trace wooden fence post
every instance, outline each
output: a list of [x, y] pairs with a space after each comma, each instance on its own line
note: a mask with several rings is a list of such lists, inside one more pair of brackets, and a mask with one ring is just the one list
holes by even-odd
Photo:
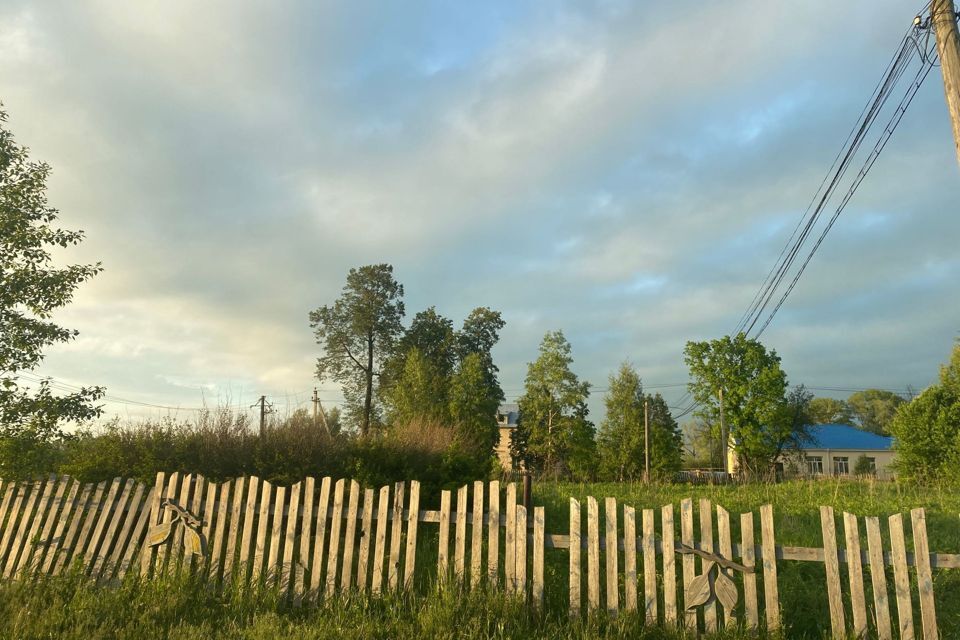
[[605, 500], [605, 554], [606, 566], [605, 570], [606, 584], [606, 606], [608, 613], [612, 616], [617, 616], [619, 609], [618, 533], [617, 510], [617, 500], [608, 496]]
[[389, 526], [389, 504], [390, 488], [387, 484], [381, 488], [379, 493], [377, 518], [375, 548], [373, 566], [373, 574], [371, 580], [371, 592], [376, 595], [381, 593], [383, 578], [383, 566], [386, 544], [386, 533]]
[[534, 508], [533, 551], [532, 567], [533, 571], [532, 582], [532, 602], [535, 608], [542, 609], [544, 597], [544, 569], [545, 539], [545, 508], [539, 506]]
[[[695, 609], [688, 608], [687, 591], [695, 577], [695, 557], [691, 554], [683, 554], [682, 559], [683, 588], [684, 596], [684, 622], [686, 629], [697, 630], [697, 613]], [[688, 547], [694, 547], [693, 510], [691, 498], [681, 500], [681, 543]]]
[[643, 536], [642, 547], [644, 582], [644, 598], [645, 616], [647, 623], [651, 625], [656, 624], [658, 617], [657, 600], [655, 531], [654, 510], [645, 508], [642, 512], [642, 526]]
[[775, 547], [775, 535], [772, 504], [762, 505], [760, 510], [761, 518], [761, 531], [762, 541], [765, 602], [765, 613], [768, 632], [780, 630], [781, 624], [776, 554]]
[[895, 589], [897, 598], [899, 631], [901, 640], [915, 640], [911, 595], [902, 514], [896, 514], [889, 517], [888, 521], [891, 540], [891, 555], [894, 569]]
[[[714, 544], [712, 520], [713, 512], [711, 500], [702, 498], [699, 502], [699, 516], [701, 543], [701, 548], [708, 553], [714, 553]], [[704, 627], [706, 632], [711, 633], [717, 631], [717, 611], [715, 599], [711, 599], [703, 606], [704, 616]], [[701, 571], [704, 572], [709, 566], [707, 559], [701, 559]], [[712, 591], [713, 577], [710, 577]]]
[[517, 505], [516, 510], [516, 547], [515, 570], [515, 588], [514, 593], [519, 595], [523, 598], [526, 598], [527, 588], [527, 513], [523, 505]]
[[870, 572], [874, 603], [878, 640], [892, 640], [892, 633], [888, 599], [884, 557], [880, 530], [879, 517], [866, 517], [865, 521], [868, 544], [868, 551], [870, 562]]
[[489, 482], [488, 501], [488, 563], [487, 570], [488, 580], [491, 586], [496, 586], [498, 582], [499, 540], [500, 516], [499, 506], [500, 496], [500, 490], [499, 481], [493, 481]]
[[588, 604], [590, 612], [596, 611], [600, 606], [599, 563], [599, 512], [597, 500], [589, 495], [587, 499], [588, 531], [588, 542], [587, 546], [588, 554]]
[[580, 521], [581, 509], [580, 502], [570, 496], [569, 503], [569, 610], [571, 617], [579, 616], [581, 608], [581, 526]]
[[[744, 595], [744, 615], [748, 629], [757, 629], [759, 624], [757, 584], [757, 577], [755, 572], [748, 572], [743, 575]], [[750, 512], [741, 514], [741, 557], [744, 566], [752, 569], [756, 567], [754, 525], [754, 514]]]
[[448, 580], [449, 566], [449, 539], [451, 504], [451, 492], [448, 490], [442, 490], [439, 515], [438, 569], [438, 582], [442, 585]]
[[505, 586], [507, 593], [513, 593], [515, 590], [515, 567], [516, 551], [515, 547], [516, 527], [516, 508], [517, 504], [516, 495], [516, 483], [512, 482], [507, 485], [506, 494], [506, 502], [505, 506], [506, 512], [505, 551], [504, 564]]
[[471, 588], [476, 588], [480, 583], [482, 576], [482, 556], [484, 497], [484, 483], [481, 481], [475, 481], [473, 485], [473, 514], [471, 536], [472, 547], [471, 548], [471, 577], [470, 582]]
[[664, 601], [664, 618], [666, 623], [676, 623], [678, 619], [675, 544], [674, 511], [673, 504], [661, 506], [661, 530]]
[[835, 521], [833, 508], [828, 506], [821, 506], [820, 511], [828, 598], [830, 610], [833, 638], [842, 639], [846, 637], [845, 622], [840, 580], [839, 561], [836, 539]]
[[[637, 543], [635, 510], [632, 506], [623, 505], [624, 555], [624, 608], [628, 611], [636, 611], [638, 604], [638, 578], [636, 541]], [[646, 572], [646, 557], [645, 559], [644, 569]]]
[[866, 603], [860, 549], [859, 530], [856, 515], [843, 512], [846, 549], [846, 559], [848, 571], [854, 631], [859, 638], [865, 636], [867, 632], [867, 624]]
[[410, 495], [409, 500], [405, 559], [404, 588], [408, 590], [413, 588], [415, 569], [415, 562], [417, 545], [419, 510], [420, 485], [419, 481], [414, 480], [410, 482]]
[[469, 489], [468, 485], [463, 485], [457, 492], [455, 531], [454, 571], [457, 584], [462, 585], [464, 581], [465, 569], [466, 525], [468, 494]]
[[926, 528], [925, 513], [923, 507], [911, 510], [912, 529], [914, 542], [915, 558], [923, 631], [924, 640], [936, 640], [940, 637], [937, 628], [929, 547]]

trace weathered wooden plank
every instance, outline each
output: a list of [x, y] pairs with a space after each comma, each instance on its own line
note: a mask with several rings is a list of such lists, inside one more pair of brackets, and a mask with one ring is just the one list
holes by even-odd
[[527, 591], [527, 517], [526, 508], [522, 505], [516, 505], [516, 531], [515, 548], [516, 552], [515, 565], [515, 588], [514, 592], [525, 599]]
[[374, 594], [379, 594], [382, 588], [383, 574], [383, 565], [385, 553], [386, 541], [386, 533], [389, 525], [388, 518], [388, 514], [390, 490], [390, 486], [385, 486], [380, 489], [377, 514], [375, 548], [373, 566], [373, 571], [371, 579], [371, 592]]
[[581, 525], [580, 521], [581, 505], [577, 500], [571, 497], [569, 501], [570, 508], [569, 515], [569, 608], [571, 616], [579, 616], [582, 602], [581, 593]]
[[410, 482], [409, 511], [407, 520], [404, 583], [404, 588], [411, 591], [414, 582], [418, 527], [420, 495], [420, 482], [415, 480]]
[[68, 529], [62, 540], [57, 556], [54, 561], [51, 573], [55, 575], [60, 573], [73, 557], [76, 541], [87, 510], [90, 506], [95, 489], [95, 484], [87, 484], [83, 487]]
[[154, 502], [154, 496], [161, 490], [154, 486], [141, 503], [132, 532], [126, 543], [124, 551], [116, 571], [117, 580], [123, 580], [138, 554], [147, 555], [143, 543], [149, 528], [152, 524], [152, 506]]
[[326, 522], [329, 507], [332, 478], [324, 477], [321, 482], [319, 501], [315, 517], [316, 525], [316, 534], [313, 541], [313, 558], [310, 569], [310, 590], [318, 595], [321, 585], [326, 532], [327, 528]]
[[775, 534], [772, 505], [768, 504], [762, 506], [760, 510], [761, 522], [761, 544], [763, 551], [763, 572], [765, 612], [767, 631], [778, 631], [781, 626], [781, 619], [779, 598], [778, 579], [775, 551]]
[[[689, 629], [693, 630], [697, 629], [697, 611], [688, 607], [687, 598], [687, 591], [695, 576], [695, 556], [685, 553], [682, 557], [682, 567], [684, 602], [684, 625]], [[693, 511], [693, 503], [689, 497], [681, 501], [681, 543], [687, 546], [694, 546]]]
[[300, 522], [301, 500], [304, 481], [292, 485], [289, 489], [289, 503], [287, 513], [287, 519], [285, 527], [281, 564], [278, 574], [281, 586], [281, 592], [289, 599], [293, 594], [296, 571], [294, 554], [297, 540], [297, 530]]
[[14, 575], [31, 571], [36, 568], [30, 564], [41, 527], [47, 516], [52, 498], [58, 483], [56, 475], [50, 475], [45, 484], [33, 518], [23, 543], [23, 550], [14, 571]]
[[25, 517], [23, 514], [23, 505], [26, 500], [34, 489], [33, 483], [19, 483], [14, 488], [13, 504], [9, 509], [9, 517], [4, 529], [2, 540], [0, 540], [0, 567], [4, 566], [11, 546], [15, 537], [19, 522]]
[[532, 576], [532, 603], [535, 608], [542, 609], [544, 597], [544, 560], [545, 508], [540, 506], [534, 508]]
[[[745, 572], [743, 576], [744, 598], [744, 615], [746, 627], [752, 630], [758, 629], [759, 619], [757, 584], [757, 577], [755, 572]], [[751, 512], [741, 514], [741, 559], [744, 566], [752, 569], [756, 566], [754, 526], [754, 516]]]
[[505, 587], [507, 593], [511, 593], [515, 592], [515, 567], [516, 551], [515, 547], [516, 525], [516, 483], [511, 482], [507, 484], [505, 499], [505, 513], [506, 519], [504, 567]]
[[257, 523], [257, 530], [255, 542], [253, 564], [251, 578], [252, 582], [257, 582], [264, 571], [267, 560], [267, 555], [269, 539], [270, 517], [272, 510], [275, 492], [273, 484], [268, 481], [262, 481]]
[[468, 494], [468, 486], [466, 485], [458, 489], [457, 496], [455, 525], [454, 562], [454, 572], [457, 584], [462, 584], [464, 579], [465, 571], [466, 525]]
[[661, 536], [664, 551], [662, 555], [664, 602], [664, 618], [667, 623], [674, 623], [678, 620], [676, 584], [676, 563], [675, 554], [668, 551], [674, 548], [675, 544], [674, 512], [673, 504], [661, 506]]
[[[284, 567], [280, 566], [283, 540], [285, 531], [284, 518], [287, 496], [287, 488], [279, 485], [275, 490], [272, 520], [270, 524], [270, 544], [265, 571], [267, 584], [283, 585]], [[281, 587], [281, 593], [286, 590]]]
[[442, 586], [447, 580], [449, 568], [449, 544], [450, 524], [451, 502], [451, 493], [448, 489], [441, 492], [440, 514], [438, 551], [438, 580]]
[[100, 571], [93, 576], [96, 580], [105, 581], [111, 579], [119, 566], [129, 542], [130, 534], [143, 507], [143, 499], [146, 488], [142, 483], [136, 482], [134, 492], [122, 514], [122, 525], [117, 535], [113, 550], [109, 558], [104, 564]]
[[338, 567], [341, 532], [343, 520], [343, 502], [345, 490], [345, 480], [341, 479], [336, 482], [335, 486], [331, 518], [328, 553], [327, 558], [326, 585], [326, 593], [329, 597], [335, 592]]
[[867, 634], [867, 621], [866, 602], [860, 551], [859, 529], [856, 516], [844, 511], [843, 515], [846, 549], [846, 555], [848, 563], [848, 573], [854, 631], [858, 638]]
[[[52, 537], [41, 567], [41, 572], [47, 574], [51, 572], [58, 555], [63, 545], [63, 540], [67, 526], [72, 519], [78, 507], [77, 495], [81, 486], [79, 482], [71, 479], [70, 487], [61, 512], [56, 522], [56, 527], [52, 534]], [[12, 495], [9, 491], [3, 503]], [[0, 522], [4, 515], [0, 509]], [[78, 508], [83, 508], [81, 503]]]
[[[168, 560], [168, 565], [172, 568], [178, 568], [186, 564], [188, 555], [183, 552], [184, 527], [182, 523], [173, 527], [171, 554]], [[196, 485], [198, 481], [198, 476], [191, 474], [183, 478], [178, 499], [176, 500], [176, 504], [189, 511], [191, 506], [190, 501]]]
[[390, 557], [388, 563], [388, 585], [391, 590], [396, 590], [399, 586], [401, 542], [404, 505], [405, 482], [397, 482], [394, 488], [394, 500], [392, 514], [392, 527], [390, 539]]
[[[19, 517], [19, 502], [22, 498], [22, 491], [18, 485], [14, 482], [5, 482], [4, 487], [3, 501], [0, 504], [0, 526], [3, 532], [2, 541], [0, 541], [0, 566], [2, 566], [6, 551], [7, 544], [15, 527], [17, 518]], [[11, 510], [11, 503], [18, 503], [17, 508]], [[9, 522], [6, 520], [9, 513]]]
[[314, 523], [314, 508], [315, 488], [316, 480], [312, 477], [308, 477], [303, 482], [303, 495], [301, 503], [302, 517], [299, 524], [299, 560], [296, 565], [294, 579], [294, 605], [299, 606], [307, 588], [307, 573], [310, 569], [310, 563], [312, 556], [312, 534]]
[[[165, 472], [158, 472], [156, 476], [152, 498], [149, 508], [149, 513], [147, 525], [148, 530], [158, 524], [162, 518], [162, 501], [165, 496], [168, 480]], [[155, 565], [157, 557], [158, 551], [155, 547], [149, 547], [145, 546], [140, 555], [140, 574], [145, 577], [149, 575]]]
[[473, 589], [480, 585], [482, 574], [482, 554], [484, 499], [484, 482], [475, 480], [473, 487], [473, 499], [472, 503], [473, 513], [471, 536], [471, 575], [470, 584]]
[[252, 548], [255, 544], [254, 527], [258, 511], [258, 501], [260, 500], [261, 482], [258, 477], [253, 476], [248, 479], [248, 486], [244, 509], [242, 531], [239, 543], [239, 555], [237, 561], [237, 571], [242, 577], [241, 582], [245, 581], [246, 577], [250, 575], [253, 552]]
[[875, 620], [878, 640], [892, 640], [892, 632], [886, 578], [879, 518], [875, 517], [866, 517], [865, 522], [867, 537], [871, 580], [874, 603]]
[[0, 502], [0, 528], [3, 528], [6, 521], [6, 517], [9, 506], [13, 499], [13, 489], [16, 483], [9, 481], [4, 481], [0, 478], [0, 491], [2, 491], [3, 498]]
[[914, 640], [915, 636], [909, 576], [902, 515], [896, 514], [889, 517], [888, 521], [891, 541], [891, 554], [894, 570], [894, 577], [898, 608], [898, 621], [901, 640]]
[[4, 577], [13, 577], [15, 573], [23, 551], [29, 546], [27, 533], [33, 523], [35, 516], [35, 508], [51, 481], [47, 480], [35, 483], [26, 501], [3, 572]]
[[488, 581], [491, 586], [496, 586], [498, 582], [499, 544], [500, 512], [499, 508], [500, 498], [500, 486], [499, 481], [492, 481], [489, 483], [488, 500], [488, 560], [487, 569]]
[[[733, 553], [729, 511], [717, 504], [716, 508], [718, 537], [718, 547], [719, 555], [728, 560], [734, 561]], [[725, 626], [731, 628], [735, 626], [735, 614], [733, 610], [723, 606], [722, 610]], [[734, 577], [732, 570], [719, 567], [718, 570], [723, 573], [733, 581]]]
[[[197, 474], [194, 478], [190, 502], [183, 506], [200, 521], [200, 531], [196, 532], [202, 534], [204, 501], [206, 496], [208, 483], [205, 477]], [[191, 571], [196, 563], [202, 563], [203, 556], [196, 556], [188, 551], [185, 545], [180, 547], [183, 554], [183, 566], [186, 570]], [[186, 530], [185, 526], [182, 522], [178, 528], [181, 541], [186, 534]], [[201, 553], [204, 551], [203, 546], [203, 538], [201, 538]]]
[[[628, 611], [636, 611], [638, 604], [637, 541], [635, 509], [631, 506], [623, 505], [623, 537], [624, 559], [624, 608]], [[644, 558], [645, 566], [648, 559]]]
[[828, 506], [821, 506], [820, 509], [828, 599], [830, 609], [832, 633], [834, 638], [841, 639], [846, 637], [845, 622], [842, 598], [838, 556], [837, 551], [835, 519], [833, 508]]
[[617, 500], [608, 496], [605, 500], [605, 551], [606, 607], [609, 614], [613, 616], [617, 615], [619, 611], [619, 574], [618, 541]]
[[352, 480], [350, 485], [349, 504], [347, 511], [347, 521], [345, 531], [341, 577], [341, 589], [347, 593], [351, 587], [353, 575], [353, 560], [356, 536], [357, 515], [359, 507], [360, 493], [360, 486], [356, 480]]
[[[656, 624], [658, 617], [658, 605], [656, 577], [655, 518], [653, 509], [643, 509], [642, 514], [642, 550], [644, 569], [644, 596], [645, 618], [649, 624]], [[631, 532], [631, 537], [635, 536], [635, 532]]]
[[373, 534], [372, 526], [373, 506], [375, 493], [373, 489], [366, 489], [364, 492], [361, 527], [361, 537], [359, 547], [357, 570], [357, 587], [361, 593], [365, 592], [367, 588], [369, 571], [368, 573], [370, 546], [371, 538]]
[[[46, 515], [42, 529], [32, 551], [31, 557], [27, 564], [37, 572], [42, 572], [44, 558], [50, 546], [52, 533], [55, 523], [62, 517], [61, 510], [64, 506], [64, 495], [71, 481], [70, 477], [65, 475], [59, 478], [55, 491], [49, 502]], [[0, 513], [0, 526], [3, 521], [3, 515]]]
[[204, 556], [197, 560], [198, 566], [201, 571], [209, 574], [212, 552], [212, 544], [215, 532], [215, 522], [217, 515], [217, 508], [218, 502], [221, 498], [223, 485], [213, 482], [207, 482], [207, 494], [204, 499], [204, 511], [201, 524], [201, 531], [204, 549]]
[[590, 611], [597, 611], [600, 607], [599, 555], [599, 512], [597, 500], [590, 495], [587, 500], [587, 516], [588, 542], [587, 546], [588, 556], [588, 606]]
[[236, 560], [238, 546], [242, 546], [241, 531], [242, 520], [245, 512], [246, 495], [252, 488], [248, 479], [244, 477], [239, 477], [234, 482], [230, 518], [227, 533], [226, 548], [223, 563], [222, 578], [226, 580], [232, 577]]
[[[714, 553], [714, 541], [712, 521], [713, 513], [712, 505], [710, 499], [699, 499], [699, 517], [701, 541], [701, 548], [708, 553]], [[713, 633], [718, 629], [716, 603], [715, 599], [712, 599], [703, 606], [704, 620], [704, 628], [707, 633]], [[709, 567], [707, 560], [701, 558], [701, 574]]]
[[235, 480], [229, 480], [219, 485], [215, 525], [212, 530], [209, 547], [210, 555], [208, 562], [208, 574], [214, 583], [218, 582], [222, 574], [224, 562], [223, 553], [226, 541], [227, 531], [230, 515], [231, 500], [233, 495]]
[[81, 559], [85, 557], [87, 546], [101, 508], [107, 508], [103, 505], [104, 499], [104, 492], [107, 486], [106, 480], [98, 484], [87, 510], [86, 517], [83, 522], [82, 526], [73, 550], [71, 562], [75, 559]]
[[88, 550], [87, 561], [88, 574], [94, 579], [98, 579], [104, 564], [109, 558], [117, 531], [126, 514], [128, 504], [133, 492], [135, 483], [134, 479], [128, 479], [121, 491], [112, 512], [106, 512], [102, 515], [99, 527], [102, 528], [104, 522], [108, 522], [106, 530], [102, 535], [98, 550], [93, 551], [93, 546]]
[[923, 508], [911, 509], [911, 516], [915, 556], [916, 569], [924, 640], [937, 640], [939, 636], [937, 627], [929, 547], [926, 527], [925, 512]]

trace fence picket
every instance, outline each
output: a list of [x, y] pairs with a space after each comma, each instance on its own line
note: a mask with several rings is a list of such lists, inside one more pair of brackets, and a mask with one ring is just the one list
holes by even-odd
[[[184, 528], [182, 524], [173, 528], [171, 553], [168, 559], [168, 565], [176, 569], [178, 564], [182, 566], [186, 563], [188, 554], [182, 553], [183, 547]], [[175, 503], [186, 510], [190, 510], [190, 501], [195, 486], [197, 482], [198, 476], [191, 474], [183, 477], [179, 496]]]
[[471, 565], [470, 582], [471, 588], [476, 588], [480, 583], [482, 575], [482, 552], [483, 530], [484, 494], [484, 482], [475, 480], [473, 487], [473, 514], [471, 534]]
[[[1, 568], [7, 551], [7, 547], [11, 539], [16, 526], [17, 520], [20, 515], [20, 507], [26, 490], [24, 483], [7, 483], [3, 502], [0, 506], [0, 524], [4, 524], [2, 540], [0, 538], [0, 566]], [[5, 518], [9, 512], [9, 519]]]
[[113, 551], [110, 557], [103, 566], [100, 572], [94, 572], [93, 577], [99, 581], [110, 580], [119, 566], [129, 542], [130, 534], [142, 508], [143, 502], [143, 494], [146, 488], [143, 484], [138, 482], [134, 494], [130, 500], [123, 516], [123, 523], [117, 536]]
[[590, 495], [587, 500], [588, 538], [587, 550], [588, 570], [588, 603], [589, 611], [593, 612], [600, 608], [599, 556], [599, 512], [597, 500]]
[[99, 510], [103, 505], [104, 491], [106, 487], [106, 480], [98, 484], [93, 497], [88, 506], [87, 513], [80, 530], [75, 546], [74, 546], [71, 560], [85, 557], [86, 551], [94, 525], [100, 512]]
[[350, 589], [354, 570], [353, 563], [357, 522], [357, 514], [359, 506], [360, 494], [359, 482], [352, 480], [350, 486], [349, 503], [342, 558], [341, 588], [345, 593]]
[[[73, 556], [74, 544], [82, 523], [85, 512], [91, 500], [95, 487], [92, 483], [84, 485], [66, 533], [60, 545], [60, 549], [54, 561], [51, 574], [57, 575], [69, 562]], [[0, 557], [3, 556], [2, 549], [0, 549]]]
[[[77, 496], [81, 486], [80, 482], [71, 479], [70, 487], [50, 543], [43, 561], [41, 569], [42, 573], [50, 574], [61, 548], [66, 528], [76, 510]], [[0, 512], [0, 521], [2, 523], [7, 502], [10, 496], [9, 490], [4, 500], [4, 505]]]
[[778, 581], [775, 546], [775, 534], [772, 505], [768, 504], [762, 506], [760, 510], [761, 522], [761, 541], [763, 556], [764, 605], [767, 629], [769, 631], [778, 631], [781, 626]]
[[544, 507], [534, 507], [533, 547], [532, 576], [532, 602], [535, 608], [542, 608], [544, 597], [544, 571], [545, 511]]
[[898, 621], [901, 640], [914, 640], [915, 638], [909, 576], [902, 515], [896, 514], [889, 517], [888, 521], [891, 540], [891, 554], [893, 562], [895, 587], [898, 609]]
[[357, 584], [358, 590], [362, 593], [366, 591], [368, 582], [368, 573], [369, 557], [372, 533], [372, 520], [374, 496], [374, 489], [365, 489], [363, 500], [361, 530], [357, 568]]
[[500, 516], [499, 506], [500, 498], [500, 485], [499, 481], [492, 481], [489, 483], [488, 500], [488, 559], [487, 570], [488, 580], [491, 586], [496, 586], [498, 582], [499, 540]]
[[845, 511], [843, 515], [846, 550], [846, 559], [848, 572], [854, 632], [859, 638], [867, 634], [867, 624], [866, 605], [860, 549], [859, 530], [856, 516]]
[[[191, 501], [189, 504], [189, 511], [200, 520], [202, 533], [203, 519], [203, 511], [205, 498], [208, 490], [207, 486], [208, 482], [204, 476], [199, 475], [195, 477]], [[193, 553], [186, 549], [183, 554], [183, 565], [189, 572], [196, 560], [202, 563], [202, 556], [195, 558]], [[203, 554], [203, 538], [201, 538], [201, 546], [200, 550]], [[180, 528], [182, 533], [184, 531], [183, 524]]]
[[441, 499], [439, 515], [438, 570], [438, 580], [442, 584], [448, 579], [449, 563], [448, 555], [449, 551], [450, 516], [451, 512], [451, 493], [448, 489], [441, 492]]
[[505, 588], [508, 593], [513, 593], [515, 589], [515, 565], [516, 551], [515, 546], [516, 524], [516, 483], [510, 482], [507, 486], [506, 492], [505, 513], [506, 519], [504, 569]]
[[295, 563], [294, 574], [294, 606], [300, 606], [307, 587], [307, 574], [312, 556], [312, 532], [314, 524], [314, 504], [316, 480], [312, 477], [307, 477], [303, 482], [303, 494], [300, 508], [302, 513], [299, 523], [299, 560]]
[[404, 588], [408, 590], [412, 589], [415, 575], [415, 561], [417, 546], [417, 541], [419, 514], [420, 483], [415, 480], [410, 482], [409, 511], [407, 526], [407, 533], [405, 559]]
[[328, 597], [335, 593], [338, 566], [341, 532], [343, 521], [343, 502], [345, 490], [345, 479], [338, 479], [335, 485], [331, 516], [326, 575], [326, 593]]
[[[695, 557], [690, 554], [682, 554], [683, 589], [684, 597], [684, 625], [689, 629], [693, 630], [697, 629], [697, 611], [689, 606], [687, 599], [688, 590], [695, 576]], [[694, 547], [693, 510], [693, 504], [689, 497], [681, 501], [681, 543], [688, 547]]]
[[932, 576], [928, 541], [926, 527], [925, 512], [923, 508], [918, 508], [911, 511], [912, 528], [914, 543], [914, 554], [919, 594], [923, 634], [924, 640], [936, 640], [939, 636], [937, 628]]
[[147, 550], [142, 545], [151, 523], [151, 507], [154, 502], [154, 497], [158, 492], [158, 488], [153, 487], [142, 502], [135, 517], [136, 521], [132, 532], [126, 543], [122, 558], [116, 571], [116, 577], [119, 581], [124, 579], [138, 552], [143, 556]]
[[515, 547], [516, 551], [515, 566], [515, 593], [525, 599], [527, 591], [527, 513], [526, 509], [522, 504], [518, 504], [516, 508], [516, 532]]
[[678, 618], [677, 604], [676, 561], [674, 548], [675, 544], [674, 511], [673, 504], [661, 506], [661, 531], [664, 602], [664, 618], [667, 623], [675, 623]]
[[371, 592], [378, 595], [381, 591], [383, 578], [383, 564], [385, 552], [386, 540], [386, 533], [389, 525], [388, 518], [388, 513], [390, 489], [389, 485], [381, 488], [379, 494], [376, 531], [375, 548], [373, 566], [373, 571], [371, 579]]
[[117, 530], [126, 513], [134, 483], [134, 479], [128, 479], [122, 491], [116, 501], [114, 510], [111, 512], [105, 509], [101, 518], [101, 522], [98, 526], [101, 530], [104, 523], [109, 523], [105, 532], [102, 536], [98, 549], [94, 550], [93, 545], [85, 561], [85, 569], [92, 578], [97, 580], [105, 562], [108, 558], [113, 545]]
[[319, 596], [322, 577], [324, 550], [327, 524], [326, 524], [330, 498], [330, 491], [332, 480], [329, 476], [322, 479], [318, 506], [315, 516], [316, 526], [316, 533], [313, 540], [313, 558], [310, 568], [310, 591]]
[[466, 522], [468, 494], [468, 486], [465, 485], [458, 489], [457, 494], [455, 525], [454, 574], [457, 584], [463, 584], [465, 571]]
[[256, 539], [255, 543], [253, 564], [251, 576], [252, 581], [257, 582], [266, 571], [268, 559], [269, 529], [269, 522], [275, 495], [274, 485], [265, 479], [261, 484], [261, 491], [258, 514]]
[[28, 545], [27, 531], [33, 521], [35, 508], [39, 498], [43, 494], [45, 486], [49, 484], [48, 480], [34, 483], [25, 506], [11, 546], [3, 572], [3, 576], [9, 578], [14, 575], [24, 547]]
[[[759, 624], [757, 578], [755, 571], [743, 573], [744, 601], [744, 615], [747, 629], [756, 630]], [[741, 514], [741, 559], [744, 566], [752, 569], [756, 568], [754, 525], [754, 516], [752, 512]]]
[[569, 608], [571, 616], [579, 616], [581, 608], [581, 526], [580, 522], [581, 508], [580, 503], [572, 496], [569, 500]]
[[219, 494], [218, 509], [216, 515], [216, 523], [209, 542], [210, 556], [208, 563], [209, 576], [213, 579], [214, 583], [218, 583], [223, 567], [223, 552], [230, 510], [231, 491], [234, 490], [235, 481], [231, 480], [219, 485]]
[[606, 565], [605, 569], [606, 585], [606, 607], [611, 616], [616, 616], [619, 610], [618, 545], [617, 500], [608, 496], [605, 500], [605, 555]]
[[[700, 525], [701, 547], [704, 551], [712, 554], [714, 550], [714, 541], [712, 521], [713, 511], [710, 499], [700, 499], [698, 516]], [[703, 606], [705, 632], [714, 633], [718, 627], [716, 603], [716, 599], [712, 599]], [[701, 570], [704, 574], [709, 567], [709, 561], [701, 558]], [[713, 580], [711, 576], [711, 589]]]
[[645, 618], [648, 624], [655, 624], [658, 618], [656, 571], [655, 515], [653, 509], [643, 509], [642, 514], [642, 530], [643, 534], [642, 547], [644, 570], [644, 596]]
[[[728, 511], [720, 505], [716, 505], [719, 555], [728, 560], [733, 560], [732, 539], [730, 525], [730, 516]], [[735, 614], [733, 609], [729, 609], [724, 606], [722, 610], [725, 626], [729, 628], [735, 627]], [[732, 571], [723, 567], [719, 567], [719, 571], [723, 573], [733, 581], [733, 576]]]
[[[282, 585], [283, 575], [283, 568], [279, 564], [281, 560], [281, 547], [283, 543], [284, 525], [283, 521], [287, 498], [287, 487], [277, 486], [274, 500], [272, 521], [270, 525], [271, 534], [269, 551], [267, 557], [267, 565], [264, 571], [268, 584]], [[281, 587], [279, 592], [283, 593], [287, 590]]]
[[248, 479], [240, 476], [234, 483], [229, 526], [227, 532], [226, 549], [223, 561], [222, 576], [224, 580], [232, 577], [236, 558], [236, 551], [241, 533], [241, 523], [244, 513], [244, 507], [246, 494], [251, 488]]
[[891, 625], [883, 551], [879, 520], [877, 517], [866, 517], [865, 521], [868, 546], [868, 554], [870, 562], [869, 568], [874, 601], [874, 608], [878, 640], [892, 640]]
[[250, 555], [254, 532], [253, 528], [257, 513], [257, 508], [260, 491], [260, 479], [254, 476], [249, 478], [244, 510], [239, 556], [237, 560], [237, 570], [241, 572], [244, 577], [250, 575]]
[[[624, 504], [623, 509], [624, 577], [624, 607], [626, 611], [636, 611], [638, 604], [638, 595], [637, 556], [636, 545], [637, 541], [635, 508]], [[644, 558], [645, 564], [648, 559]]]
[[405, 482], [399, 482], [395, 484], [394, 495], [394, 501], [392, 515], [392, 527], [390, 543], [390, 557], [388, 563], [388, 585], [391, 590], [397, 589], [399, 585], [400, 555], [404, 505]]
[[[28, 566], [32, 566], [36, 572], [41, 572], [44, 558], [50, 544], [50, 537], [55, 523], [59, 520], [58, 515], [64, 504], [63, 497], [71, 478], [65, 475], [60, 477], [54, 494], [49, 502], [47, 512], [42, 529], [39, 534], [39, 538], [28, 562]], [[3, 521], [0, 514], [0, 525]]]
[[209, 566], [212, 553], [212, 545], [215, 529], [215, 522], [217, 515], [216, 507], [225, 486], [221, 484], [213, 482], [208, 482], [206, 495], [204, 499], [204, 511], [201, 524], [203, 557], [198, 560], [198, 570], [205, 572], [209, 572]]
[[835, 519], [832, 507], [821, 505], [820, 509], [828, 599], [830, 610], [832, 632], [834, 638], [841, 639], [846, 637], [845, 623], [840, 581], [839, 560], [836, 539]]

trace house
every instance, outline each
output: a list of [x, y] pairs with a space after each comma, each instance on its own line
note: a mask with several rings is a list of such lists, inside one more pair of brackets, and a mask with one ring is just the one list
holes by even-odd
[[497, 420], [499, 431], [499, 439], [496, 447], [495, 452], [502, 466], [506, 470], [512, 470], [513, 466], [510, 451], [511, 433], [517, 426], [517, 421], [519, 414], [519, 404], [511, 403], [499, 405], [497, 413]]
[[[811, 426], [809, 431], [811, 438], [800, 450], [785, 453], [778, 466], [788, 473], [810, 476], [852, 476], [858, 461], [861, 457], [866, 458], [878, 477], [890, 478], [893, 474], [892, 464], [894, 459], [893, 441], [891, 437], [874, 434], [846, 424], [823, 424]], [[728, 449], [728, 464], [730, 469], [735, 471], [738, 466], [733, 446]]]

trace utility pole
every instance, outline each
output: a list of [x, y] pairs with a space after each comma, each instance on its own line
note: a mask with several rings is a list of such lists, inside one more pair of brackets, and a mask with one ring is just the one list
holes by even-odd
[[960, 163], [960, 35], [958, 35], [957, 14], [953, 0], [931, 0], [931, 20], [935, 33], [945, 92], [946, 101], [951, 121], [958, 163]]
[[318, 416], [318, 403], [319, 405], [318, 391], [316, 387], [314, 387], [312, 397], [312, 408], [313, 410], [312, 415], [314, 423], [316, 424]]
[[728, 439], [726, 432], [724, 417], [723, 387], [720, 387], [718, 392], [719, 400], [720, 420], [721, 440], [722, 445], [721, 448], [722, 469], [725, 474], [729, 472], [727, 461]]
[[314, 387], [312, 399], [313, 407], [313, 416], [314, 426], [317, 423], [318, 413], [322, 421], [322, 424], [326, 432], [330, 435], [330, 429], [321, 403], [318, 396], [318, 389]]
[[645, 397], [644, 402], [644, 435], [645, 433], [644, 446], [645, 463], [644, 470], [644, 481], [649, 484], [650, 476], [650, 438], [649, 415], [649, 401]]
[[260, 437], [264, 436], [266, 415], [273, 412], [273, 408], [272, 405], [268, 406], [265, 395], [262, 395], [258, 401], [251, 406], [251, 408], [258, 407], [258, 405], [260, 410], [259, 433]]

